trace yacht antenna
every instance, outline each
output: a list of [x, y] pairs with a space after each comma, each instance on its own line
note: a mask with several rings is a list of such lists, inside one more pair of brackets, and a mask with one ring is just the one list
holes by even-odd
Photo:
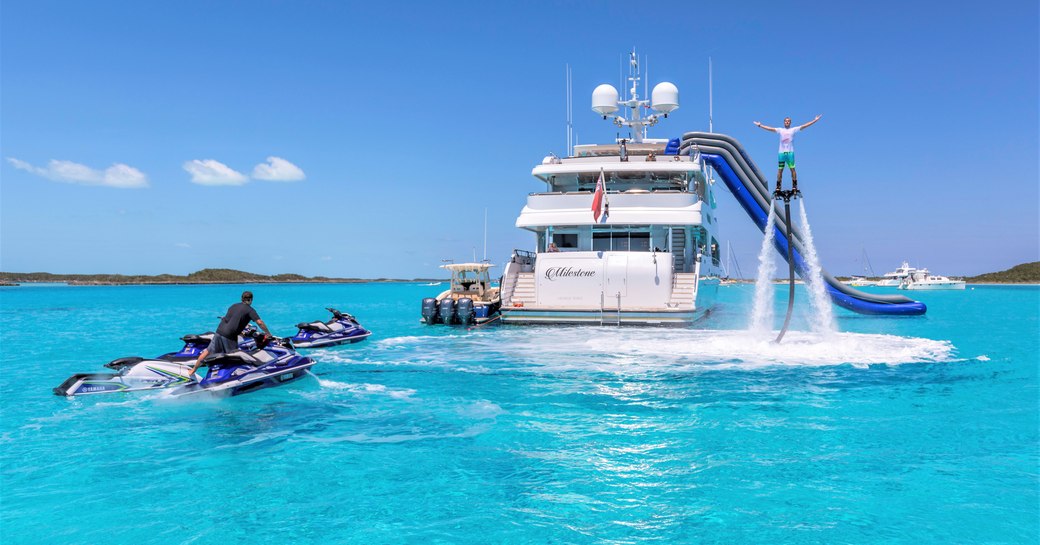
[[624, 89], [624, 79], [623, 72], [624, 58], [623, 54], [619, 56], [619, 89]]
[[710, 56], [709, 59], [709, 133], [713, 133], [713, 111], [712, 77], [712, 61]]
[[486, 253], [487, 245], [487, 207], [485, 207], [484, 216], [484, 238], [483, 257], [483, 261], [487, 261]]
[[572, 98], [572, 76], [569, 64], [566, 64], [566, 96], [567, 138], [567, 144], [566, 149], [568, 158], [573, 155], [572, 147], [573, 137], [573, 121]]
[[[644, 67], [645, 65], [644, 74], [644, 96], [649, 98], [650, 94], [648, 85], [649, 83], [649, 66], [648, 55], [644, 55]], [[646, 125], [643, 128], [643, 136], [645, 140], [647, 134], [646, 129]]]
[[[671, 82], [661, 82], [652, 90], [652, 97], [640, 98], [638, 94], [638, 87], [640, 80], [646, 78], [648, 87], [648, 71], [642, 75], [639, 69], [639, 58], [634, 48], [629, 55], [629, 76], [628, 97], [622, 100], [617, 89], [608, 84], [602, 84], [593, 91], [593, 100], [592, 109], [605, 119], [612, 118], [612, 122], [619, 127], [627, 127], [630, 131], [630, 140], [634, 143], [642, 143], [646, 137], [648, 127], [655, 125], [662, 116], [666, 117], [679, 107], [678, 98], [678, 89]], [[628, 109], [627, 116], [625, 111], [618, 112], [624, 108]]]

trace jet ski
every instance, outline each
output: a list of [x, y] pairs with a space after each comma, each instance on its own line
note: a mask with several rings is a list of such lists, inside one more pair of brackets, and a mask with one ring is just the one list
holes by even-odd
[[302, 378], [316, 362], [311, 358], [299, 355], [295, 350], [290, 339], [264, 337], [257, 341], [257, 348], [251, 351], [238, 351], [207, 358], [208, 371], [203, 379], [182, 384], [169, 391], [169, 396], [178, 397], [205, 394], [221, 396], [234, 396], [261, 389], [276, 386]]
[[[207, 348], [215, 333], [209, 332], [201, 334], [190, 334], [180, 338], [185, 344], [178, 352], [171, 352], [154, 358], [132, 357], [119, 358], [104, 365], [116, 373], [86, 373], [74, 374], [53, 390], [56, 395], [67, 396], [162, 389], [189, 383], [193, 380], [188, 374], [201, 352]], [[239, 339], [239, 349], [244, 350], [256, 350], [258, 333], [248, 326]]]
[[[167, 353], [150, 359], [172, 362], [194, 362], [198, 357], [209, 345], [215, 333], [210, 331], [205, 333], [184, 335], [181, 339], [185, 344], [179, 351]], [[248, 351], [256, 348], [256, 339], [257, 333], [254, 327], [249, 324], [238, 338], [239, 349]], [[116, 359], [104, 365], [108, 368], [118, 370], [150, 358], [132, 356]]]
[[359, 342], [370, 336], [371, 332], [361, 326], [354, 316], [344, 313], [332, 308], [326, 308], [333, 314], [333, 318], [325, 322], [318, 321], [296, 324], [300, 331], [290, 339], [296, 348], [314, 348]]
[[153, 390], [184, 384], [193, 381], [188, 375], [195, 360], [172, 361], [155, 359], [131, 358], [122, 358], [109, 363], [109, 367], [117, 364], [122, 367], [112, 367], [119, 369], [117, 373], [86, 373], [74, 374], [53, 390], [56, 395], [65, 396]]

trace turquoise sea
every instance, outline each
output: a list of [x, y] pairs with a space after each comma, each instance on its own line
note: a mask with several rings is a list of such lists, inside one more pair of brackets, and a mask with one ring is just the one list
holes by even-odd
[[[694, 329], [590, 327], [489, 327], [470, 330], [423, 326], [418, 321], [420, 299], [444, 288], [414, 284], [67, 287], [39, 285], [0, 289], [0, 543], [53, 544], [629, 543], [1036, 543], [1040, 538], [1038, 478], [1040, 287], [969, 286], [967, 291], [914, 294], [930, 306], [924, 318], [865, 317], [836, 309], [839, 333], [825, 337], [807, 333], [807, 296], [800, 286], [793, 331], [780, 346], [746, 331], [754, 286], [722, 287], [716, 312]], [[315, 351], [314, 376], [283, 387], [223, 400], [175, 401], [156, 393], [65, 399], [50, 390], [75, 372], [102, 371], [104, 362], [126, 355], [152, 356], [180, 348], [180, 335], [209, 330], [244, 288], [255, 292], [254, 306], [277, 334], [290, 335], [298, 322], [327, 318], [326, 305], [355, 314], [374, 334], [364, 343]], [[786, 287], [777, 286], [776, 307], [786, 306]]]

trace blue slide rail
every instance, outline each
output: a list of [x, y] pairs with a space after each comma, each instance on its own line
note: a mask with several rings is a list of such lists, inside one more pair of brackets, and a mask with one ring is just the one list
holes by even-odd
[[[683, 139], [683, 147], [700, 153], [701, 158], [714, 169], [744, 210], [764, 234], [768, 220], [768, 206], [771, 196], [761, 174], [736, 140], [722, 135], [710, 133], [687, 133]], [[861, 314], [884, 315], [923, 315], [927, 309], [926, 305], [901, 295], [886, 295], [866, 293], [849, 287], [823, 271], [827, 292], [835, 304]], [[774, 230], [774, 246], [786, 260], [788, 253], [788, 241], [785, 231], [787, 219], [781, 209], [775, 210], [777, 215]], [[803, 257], [802, 244], [796, 226], [792, 226], [793, 240], [793, 258], [796, 271], [803, 279], [808, 277], [809, 267]]]

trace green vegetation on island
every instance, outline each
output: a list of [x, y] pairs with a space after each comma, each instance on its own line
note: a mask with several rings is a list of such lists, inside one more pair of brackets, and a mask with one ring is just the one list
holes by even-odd
[[153, 275], [83, 274], [23, 273], [0, 272], [0, 283], [12, 285], [20, 283], [66, 283], [72, 285], [117, 285], [140, 284], [229, 284], [252, 283], [342, 283], [423, 281], [427, 279], [389, 279], [333, 278], [321, 276], [309, 277], [297, 274], [286, 273], [270, 276], [229, 269], [204, 269], [184, 276], [167, 274]]
[[1007, 270], [998, 272], [988, 273], [972, 277], [964, 278], [969, 283], [1010, 283], [1035, 284], [1040, 283], [1040, 262], [1031, 262], [1018, 265]]

